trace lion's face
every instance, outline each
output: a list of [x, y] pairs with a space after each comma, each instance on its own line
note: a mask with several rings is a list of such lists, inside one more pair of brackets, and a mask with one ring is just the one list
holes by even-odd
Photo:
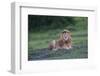
[[67, 33], [63, 33], [62, 35], [64, 40], [67, 41], [68, 40], [69, 34]]
[[63, 32], [61, 35], [61, 39], [64, 39], [62, 40], [67, 41], [70, 37], [70, 33], [66, 32]]

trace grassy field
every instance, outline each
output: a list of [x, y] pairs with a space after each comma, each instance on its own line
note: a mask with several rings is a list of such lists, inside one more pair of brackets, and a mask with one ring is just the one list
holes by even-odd
[[37, 33], [35, 32], [29, 33], [28, 40], [29, 40], [28, 43], [28, 60], [42, 60], [57, 59], [70, 59], [83, 58], [87, 58], [88, 56], [88, 48], [87, 44], [88, 40], [87, 30], [81, 30], [75, 31], [71, 31], [72, 37], [72, 44], [73, 48], [69, 50], [62, 49], [56, 50], [58, 51], [53, 51], [52, 49], [52, 51], [48, 49], [48, 46], [49, 42], [55, 39], [59, 38], [59, 33], [64, 29], [56, 29], [54, 30], [49, 30], [45, 32], [37, 32]]

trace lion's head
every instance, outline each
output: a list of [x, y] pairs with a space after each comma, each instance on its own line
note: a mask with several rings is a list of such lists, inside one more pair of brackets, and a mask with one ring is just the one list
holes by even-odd
[[66, 30], [64, 30], [60, 35], [60, 39], [66, 41], [67, 41], [71, 40], [71, 36], [70, 31]]

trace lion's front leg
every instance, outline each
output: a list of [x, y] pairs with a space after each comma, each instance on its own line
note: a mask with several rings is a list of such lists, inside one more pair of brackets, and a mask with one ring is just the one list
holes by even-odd
[[71, 44], [66, 44], [68, 45], [64, 45], [64, 49], [71, 49], [72, 48]]

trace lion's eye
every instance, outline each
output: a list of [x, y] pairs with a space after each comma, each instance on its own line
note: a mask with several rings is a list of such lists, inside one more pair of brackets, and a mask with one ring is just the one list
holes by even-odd
[[67, 37], [67, 34], [64, 34], [65, 37]]

